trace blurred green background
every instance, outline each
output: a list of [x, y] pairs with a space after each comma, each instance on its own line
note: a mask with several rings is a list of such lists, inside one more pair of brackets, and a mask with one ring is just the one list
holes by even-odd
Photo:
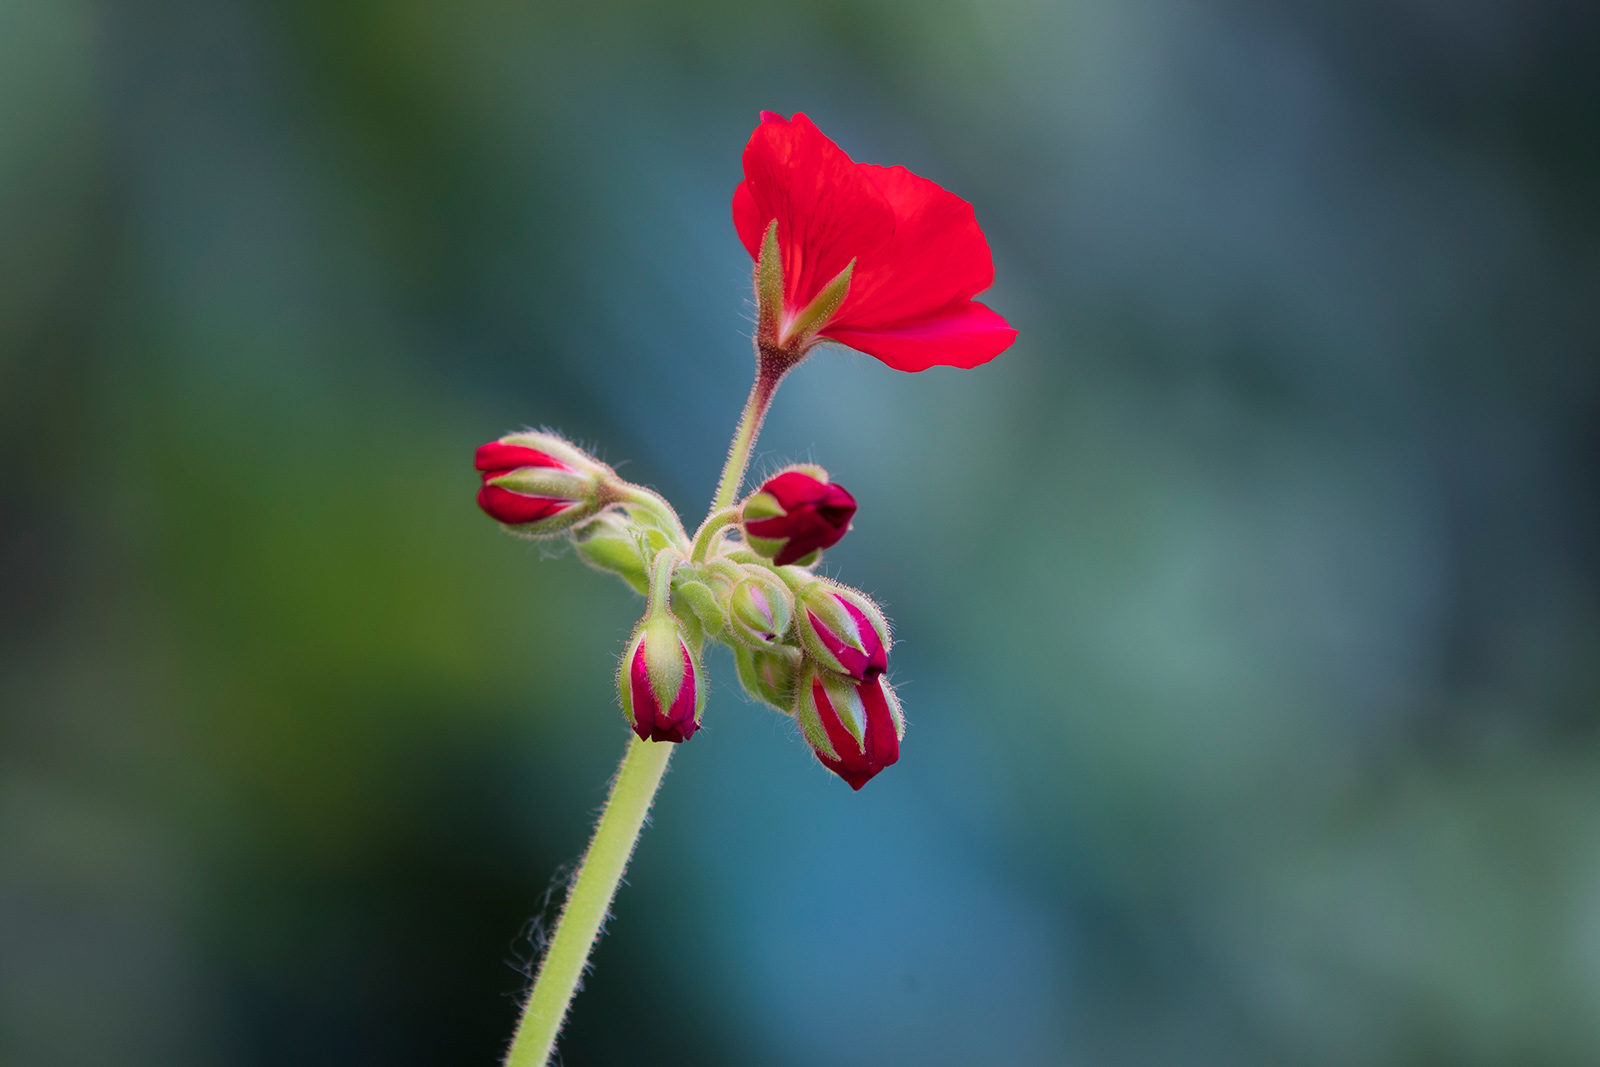
[[720, 651], [704, 731], [679, 753], [564, 1042], [567, 1065], [1594, 1065], [1600, 1058], [1600, 19], [1594, 6], [1553, 1], [885, 0], [779, 5], [393, 0], [0, 0], [0, 1063], [8, 1065], [492, 1064], [509, 1032], [527, 967], [626, 738], [611, 673], [639, 606], [621, 583], [503, 535], [473, 507], [472, 447], [524, 424], [557, 426], [699, 516], [749, 381], [749, 267], [727, 209], [758, 109], [804, 110], [858, 159], [904, 163], [975, 202], [999, 268], [989, 300], [1022, 330], [1017, 346], [981, 370], [901, 375], [855, 353], [825, 350], [784, 384], [757, 462], [822, 461], [863, 505], [827, 569], [879, 596], [899, 625], [895, 676], [911, 722], [901, 762], [856, 795], [818, 766], [786, 719], [745, 702]]

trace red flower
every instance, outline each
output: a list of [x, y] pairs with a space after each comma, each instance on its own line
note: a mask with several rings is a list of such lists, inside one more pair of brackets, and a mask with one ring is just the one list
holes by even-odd
[[841, 487], [828, 481], [821, 468], [795, 467], [784, 471], [767, 480], [742, 506], [741, 519], [747, 542], [754, 551], [773, 560], [777, 566], [795, 563], [838, 543], [848, 530], [857, 506], [854, 497]]
[[[1010, 345], [1017, 335], [1004, 318], [972, 298], [993, 283], [991, 253], [969, 203], [903, 167], [855, 163], [802, 113], [788, 119], [767, 111], [743, 152], [744, 179], [732, 200], [733, 220], [742, 243], [758, 262], [769, 225], [775, 220], [782, 267], [782, 307], [777, 326], [777, 346], [798, 355], [817, 340], [832, 340], [867, 353], [899, 370], [918, 371], [937, 365], [973, 367], [991, 359]], [[805, 323], [807, 336], [789, 336], [798, 318], [853, 263], [844, 301], [818, 324]]]

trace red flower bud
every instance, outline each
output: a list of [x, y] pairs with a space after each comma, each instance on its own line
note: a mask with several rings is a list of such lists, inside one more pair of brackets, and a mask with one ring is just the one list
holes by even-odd
[[802, 677], [797, 698], [796, 714], [804, 736], [821, 762], [857, 790], [884, 768], [898, 761], [900, 742], [904, 733], [904, 721], [899, 702], [889, 684], [877, 673], [865, 680], [848, 679], [811, 664]]
[[806, 466], [787, 469], [767, 480], [742, 506], [741, 521], [747, 545], [780, 566], [799, 562], [839, 542], [848, 530], [857, 506], [854, 497], [841, 487], [830, 482], [821, 467]]
[[881, 612], [872, 601], [853, 589], [825, 580], [817, 580], [806, 585], [798, 592], [796, 613], [799, 632], [807, 652], [823, 667], [859, 681], [886, 671], [890, 636], [888, 625]]
[[481, 474], [481, 487], [477, 497], [480, 508], [496, 520], [524, 534], [540, 536], [561, 532], [592, 514], [599, 508], [597, 473], [604, 468], [581, 451], [551, 434], [528, 433], [511, 435], [477, 448], [474, 465]]
[[699, 727], [704, 698], [699, 665], [684, 638], [679, 622], [671, 614], [659, 613], [643, 619], [623, 657], [618, 679], [619, 693], [623, 710], [635, 733], [643, 740], [677, 742], [686, 741]]

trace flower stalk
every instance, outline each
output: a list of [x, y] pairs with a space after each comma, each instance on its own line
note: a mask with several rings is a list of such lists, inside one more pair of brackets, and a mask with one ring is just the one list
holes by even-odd
[[[632, 738], [624, 755], [527, 1000], [503, 1062], [506, 1067], [546, 1067], [558, 1035], [676, 745]], [[716, 531], [737, 520], [731, 507], [741, 487], [755, 441], [778, 383], [796, 361], [762, 359], [720, 478], [717, 494], [700, 534], [712, 538]], [[648, 600], [652, 610], [662, 610], [670, 602], [671, 579], [682, 555], [671, 547], [662, 549], [653, 561]], [[683, 538], [681, 525], [663, 499], [647, 490], [630, 487], [624, 498], [656, 514], [664, 507]], [[726, 522], [718, 523], [721, 512], [729, 512]]]
[[756, 373], [705, 520], [690, 538], [676, 510], [659, 494], [620, 478], [612, 468], [552, 431], [514, 432], [478, 448], [479, 506], [508, 532], [531, 540], [567, 539], [586, 566], [614, 574], [648, 600], [617, 671], [619, 704], [636, 737], [630, 739], [505, 1056], [506, 1067], [545, 1067], [674, 750], [700, 728], [706, 689], [702, 653], [708, 638], [728, 645], [750, 697], [792, 717], [820, 763], [856, 789], [898, 760], [905, 721], [887, 676], [890, 639], [887, 618], [869, 597], [810, 569], [848, 532], [857, 502], [814, 464], [785, 467], [739, 502], [756, 440], [781, 379], [823, 341], [849, 346], [901, 371], [977, 366], [1009, 346], [1017, 333], [1003, 318], [973, 298], [993, 281], [993, 259], [968, 203], [907, 169], [856, 163], [804, 116], [764, 113], [742, 156], [745, 175], [731, 202], [735, 230], [754, 261]]
[[758, 372], [737, 427], [710, 511], [714, 513], [732, 506], [737, 497], [750, 461], [751, 453], [776, 390], [784, 375], [799, 361], [775, 350], [762, 349], [758, 357]]
[[545, 1067], [651, 806], [675, 746], [669, 743], [647, 742], [631, 737], [594, 833], [566, 901], [505, 1058], [505, 1067]]

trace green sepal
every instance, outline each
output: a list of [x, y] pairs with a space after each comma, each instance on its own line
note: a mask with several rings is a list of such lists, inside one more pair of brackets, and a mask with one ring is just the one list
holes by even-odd
[[787, 511], [771, 493], [758, 491], [745, 500], [741, 508], [740, 518], [741, 522], [761, 521], [786, 515]]
[[617, 575], [642, 596], [648, 593], [648, 560], [655, 552], [647, 552], [643, 546], [646, 536], [622, 514], [614, 510], [608, 510], [585, 524], [576, 527], [571, 531], [575, 550], [582, 561], [593, 568]]
[[798, 313], [788, 325], [780, 342], [783, 347], [792, 348], [805, 346], [818, 330], [822, 329], [843, 304], [847, 296], [856, 260], [852, 259], [848, 265], [825, 286], [807, 307]]
[[800, 671], [801, 655], [798, 649], [788, 646], [758, 650], [734, 645], [734, 656], [741, 685], [749, 696], [787, 715], [793, 714], [795, 702], [795, 685]]
[[766, 567], [746, 566], [742, 580], [729, 592], [726, 604], [727, 633], [736, 641], [753, 648], [770, 648], [782, 642], [791, 629], [794, 610], [793, 598], [787, 586]]
[[486, 483], [524, 495], [576, 501], [588, 501], [596, 495], [597, 481], [593, 475], [549, 467], [521, 467], [493, 478]]
[[803, 671], [797, 676], [794, 692], [794, 716], [808, 743], [820, 754], [830, 759], [838, 759], [838, 753], [830, 739], [817, 710], [813, 693], [813, 686], [819, 678], [823, 680], [825, 690], [828, 672], [822, 670], [812, 661], [805, 659]]
[[745, 537], [745, 545], [758, 555], [770, 560], [776, 557], [788, 543], [786, 539], [777, 539], [753, 537], [746, 530]]
[[783, 266], [777, 234], [778, 223], [775, 217], [766, 229], [755, 269], [755, 284], [758, 310], [757, 337], [764, 341], [776, 341], [783, 316], [784, 298]]
[[726, 627], [723, 607], [711, 587], [700, 581], [689, 579], [674, 584], [674, 594], [689, 608], [689, 612], [701, 625], [705, 633], [715, 636], [721, 635]]

